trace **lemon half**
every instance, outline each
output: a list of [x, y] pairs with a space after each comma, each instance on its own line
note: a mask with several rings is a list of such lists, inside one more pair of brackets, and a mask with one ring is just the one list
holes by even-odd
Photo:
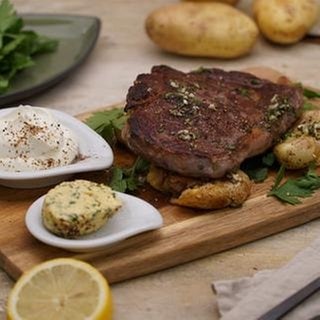
[[109, 320], [112, 316], [112, 308], [111, 293], [107, 281], [100, 272], [89, 264], [75, 259], [67, 258], [60, 258], [47, 261], [36, 266], [22, 276], [16, 283], [9, 295], [7, 309], [8, 320]]

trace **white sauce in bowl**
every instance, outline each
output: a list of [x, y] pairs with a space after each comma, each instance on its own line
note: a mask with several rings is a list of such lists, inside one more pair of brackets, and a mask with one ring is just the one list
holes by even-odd
[[0, 119], [0, 170], [15, 172], [35, 171], [64, 166], [73, 163], [79, 154], [79, 149], [77, 139], [72, 131], [57, 121], [49, 110], [43, 108], [27, 106], [20, 106]]

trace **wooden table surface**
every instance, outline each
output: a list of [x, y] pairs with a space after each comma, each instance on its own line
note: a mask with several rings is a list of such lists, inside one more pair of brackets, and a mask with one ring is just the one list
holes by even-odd
[[[186, 71], [201, 66], [212, 66], [230, 69], [239, 69], [251, 66], [264, 65], [275, 68], [308, 85], [320, 88], [320, 59], [320, 46], [304, 42], [288, 47], [274, 46], [260, 39], [250, 55], [240, 59], [232, 60], [198, 59], [175, 56], [162, 52], [151, 43], [144, 32], [144, 21], [147, 14], [153, 9], [167, 3], [174, 3], [174, 0], [93, 0], [89, 1], [77, 0], [12, 0], [18, 12], [47, 13], [67, 13], [99, 16], [102, 22], [101, 34], [96, 47], [86, 62], [69, 77], [55, 87], [40, 95], [24, 102], [35, 105], [55, 108], [76, 114], [112, 104], [124, 99], [128, 88], [138, 73], [149, 71], [153, 64], [167, 64]], [[309, 244], [320, 232], [320, 221], [318, 220], [299, 227], [234, 249], [167, 270], [112, 286], [115, 306], [115, 320], [158, 319], [190, 319], [213, 320], [219, 318], [214, 294], [212, 293], [210, 285], [213, 280], [252, 275], [260, 269], [281, 267], [299, 251]], [[4, 272], [0, 270], [0, 320], [5, 319], [5, 303], [9, 291], [13, 283]], [[247, 11], [251, 1], [242, 0], [238, 6]]]

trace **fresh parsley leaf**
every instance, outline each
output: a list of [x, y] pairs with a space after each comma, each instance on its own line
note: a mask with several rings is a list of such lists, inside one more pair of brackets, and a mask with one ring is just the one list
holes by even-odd
[[134, 164], [133, 168], [134, 172], [142, 173], [146, 172], [149, 168], [149, 162], [144, 159], [140, 157], [138, 157]]
[[8, 86], [9, 81], [8, 80], [4, 78], [0, 75], [0, 93], [4, 92]]
[[12, 4], [7, 0], [3, 0], [0, 4], [0, 32], [3, 33], [9, 29], [17, 23], [18, 17], [16, 16], [14, 8]]
[[36, 38], [33, 44], [32, 43], [33, 49], [31, 53], [32, 54], [40, 54], [45, 53], [52, 52], [56, 50], [58, 46], [58, 42], [54, 39], [49, 38], [45, 36], [40, 35], [36, 35]]
[[95, 113], [86, 121], [87, 125], [93, 129], [111, 144], [114, 144], [116, 141], [116, 131], [122, 129], [125, 124], [127, 120], [127, 116], [123, 109], [117, 108], [113, 109]]
[[303, 88], [303, 93], [306, 98], [311, 99], [316, 98], [320, 98], [320, 93], [312, 90], [311, 89]]
[[245, 171], [247, 175], [248, 175], [251, 180], [253, 180], [258, 183], [262, 182], [267, 178], [269, 170], [265, 167], [262, 168], [248, 169]]
[[117, 119], [121, 118], [124, 114], [124, 110], [119, 108], [115, 108], [113, 109], [107, 110], [94, 113], [86, 122], [92, 129], [98, 132], [102, 132], [104, 127], [104, 126], [108, 125]]
[[9, 38], [11, 38], [11, 41], [7, 42], [1, 49], [1, 56], [4, 57], [18, 48], [18, 47], [26, 38], [26, 36], [22, 34], [17, 34], [19, 35], [13, 35]]
[[285, 174], [285, 166], [283, 165], [282, 164], [277, 174], [274, 185], [272, 188], [272, 189], [276, 189], [279, 185], [283, 179]]
[[55, 51], [58, 45], [58, 41], [54, 39], [50, 39], [40, 35], [33, 31], [23, 30], [23, 20], [19, 17], [17, 15], [11, 3], [7, 0], [0, 0], [0, 76], [1, 74], [0, 83], [0, 94], [5, 92], [10, 85], [10, 82], [15, 75], [21, 71], [34, 65], [33, 56], [37, 54]]
[[300, 198], [304, 198], [309, 197], [313, 194], [316, 189], [320, 188], [320, 178], [315, 171], [315, 167], [311, 166], [304, 176], [294, 179], [289, 178], [287, 181], [280, 185], [280, 184], [284, 177], [285, 173], [285, 167], [282, 165], [276, 177], [275, 183], [271, 190], [267, 195], [276, 197], [283, 202], [290, 203], [288, 204], [295, 205], [301, 203]]
[[110, 187], [116, 191], [125, 192], [132, 192], [136, 190], [140, 186], [144, 183], [144, 177], [146, 173], [149, 168], [149, 163], [145, 160], [139, 157], [138, 157], [132, 167], [128, 168], [122, 168], [115, 166], [112, 170], [112, 177], [110, 183]]
[[276, 161], [275, 157], [273, 153], [274, 152], [269, 152], [262, 155], [257, 156], [246, 160], [241, 166], [241, 168], [249, 177], [251, 179], [258, 183], [262, 182], [268, 177], [269, 169], [275, 165]]
[[126, 180], [123, 179], [123, 171], [122, 169], [118, 167], [114, 167], [112, 171], [112, 178], [110, 182], [110, 187], [115, 190], [121, 192], [125, 192], [127, 188], [127, 185]]
[[275, 156], [273, 152], [269, 152], [265, 154], [264, 154], [262, 158], [262, 164], [267, 165], [265, 166], [269, 167], [273, 166], [276, 160]]

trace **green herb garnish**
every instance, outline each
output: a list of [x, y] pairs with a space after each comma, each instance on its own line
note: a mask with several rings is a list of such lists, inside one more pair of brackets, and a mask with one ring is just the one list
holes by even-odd
[[99, 134], [111, 144], [113, 144], [117, 141], [116, 136], [116, 132], [121, 130], [124, 126], [127, 120], [127, 116], [123, 109], [117, 108], [113, 109], [94, 113], [91, 117], [86, 120], [86, 124], [94, 130]]
[[306, 111], [318, 109], [319, 108], [315, 105], [311, 103], [306, 101], [305, 103], [304, 101], [303, 110], [304, 111]]
[[320, 93], [303, 87], [303, 95], [307, 98], [309, 99], [320, 98]]
[[35, 63], [32, 57], [37, 54], [55, 51], [58, 44], [57, 40], [52, 39], [39, 35], [33, 31], [23, 30], [23, 20], [19, 17], [17, 15], [11, 3], [7, 0], [2, 0], [0, 4], [0, 94], [6, 92], [10, 85], [10, 83], [14, 76], [19, 72], [34, 65]]
[[248, 175], [250, 179], [254, 180], [254, 182], [262, 182], [267, 178], [269, 171], [269, 170], [275, 163], [275, 157], [273, 153], [269, 152], [262, 155], [254, 157], [245, 161], [241, 166], [241, 169]]
[[275, 183], [271, 190], [267, 195], [277, 197], [280, 201], [288, 203], [292, 205], [300, 204], [301, 202], [299, 198], [304, 198], [312, 196], [312, 195], [316, 189], [320, 188], [320, 178], [317, 174], [314, 166], [310, 166], [309, 169], [304, 176], [294, 179], [289, 178], [288, 180], [281, 185], [280, 184], [284, 177], [285, 173], [285, 167], [282, 165], [276, 177]]
[[239, 93], [241, 96], [248, 97], [250, 96], [250, 93], [248, 89], [247, 88], [243, 88], [241, 87], [236, 89], [237, 93]]
[[[94, 113], [86, 122], [88, 125], [111, 144], [115, 144], [117, 140], [117, 134], [124, 126], [127, 120], [127, 116], [122, 107], [108, 110]], [[132, 167], [128, 168], [124, 168], [116, 166], [112, 167], [112, 176], [109, 184], [112, 189], [122, 192], [133, 192], [144, 183], [146, 173], [149, 167], [149, 163], [142, 158], [138, 157]]]
[[138, 157], [135, 162], [131, 168], [126, 168], [114, 167], [112, 171], [112, 178], [110, 183], [110, 187], [116, 191], [125, 192], [127, 191], [132, 192], [136, 190], [139, 186], [143, 185], [145, 179], [145, 175], [149, 168], [149, 163], [145, 160], [139, 157]]

